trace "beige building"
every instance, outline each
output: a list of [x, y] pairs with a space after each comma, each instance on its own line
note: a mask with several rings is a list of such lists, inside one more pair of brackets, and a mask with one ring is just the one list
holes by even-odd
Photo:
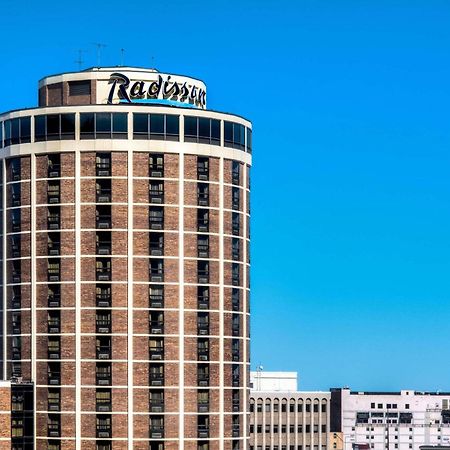
[[265, 372], [251, 372], [250, 415], [250, 450], [326, 450], [330, 448], [330, 392], [305, 392], [297, 390], [297, 378], [295, 372]]
[[[251, 148], [251, 123], [241, 117], [206, 110], [206, 87], [200, 80], [131, 67], [101, 68], [46, 77], [39, 84], [39, 107], [0, 114], [0, 185], [2, 196], [2, 303], [4, 312], [3, 378], [17, 377], [34, 382], [35, 449], [56, 450], [139, 450], [236, 450], [247, 448], [247, 424], [249, 346], [249, 211]], [[16, 448], [21, 448], [20, 436], [16, 436]]]

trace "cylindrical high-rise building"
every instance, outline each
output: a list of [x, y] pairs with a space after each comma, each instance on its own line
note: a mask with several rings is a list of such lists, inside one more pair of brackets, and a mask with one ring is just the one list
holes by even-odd
[[0, 114], [2, 240], [3, 378], [34, 382], [34, 439], [27, 440], [20, 417], [12, 421], [12, 448], [99, 450], [151, 449], [234, 450], [247, 448], [247, 422], [249, 347], [249, 233], [251, 142], [251, 123], [238, 116], [206, 110], [206, 86], [197, 79], [130, 67], [100, 68], [46, 77], [39, 83], [39, 107]]

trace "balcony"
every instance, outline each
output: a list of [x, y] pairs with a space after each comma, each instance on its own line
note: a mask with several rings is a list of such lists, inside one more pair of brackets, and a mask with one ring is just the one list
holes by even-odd
[[210, 378], [208, 373], [199, 372], [197, 378], [197, 382], [198, 386], [206, 387], [209, 386]]
[[112, 377], [110, 372], [97, 372], [96, 375], [96, 384], [100, 386], [110, 386], [112, 383]]
[[96, 411], [99, 412], [111, 412], [112, 410], [112, 405], [111, 401], [105, 401], [101, 400], [103, 401], [97, 401], [96, 404]]
[[209, 349], [207, 348], [198, 348], [198, 360], [201, 361], [208, 361], [209, 359]]
[[162, 256], [164, 252], [164, 239], [162, 234], [160, 233], [150, 233], [149, 252], [151, 256]]
[[164, 384], [164, 373], [162, 372], [150, 372], [149, 377], [149, 382], [150, 386], [163, 386]]
[[11, 248], [11, 256], [12, 258], [16, 258], [20, 257], [21, 253], [21, 250], [20, 239], [19, 239], [12, 241]]
[[60, 323], [60, 319], [58, 318], [49, 318], [48, 321], [48, 333], [51, 334], [56, 334], [61, 332]]
[[49, 282], [56, 282], [60, 281], [60, 268], [58, 263], [57, 267], [49, 267], [47, 271], [47, 277]]
[[200, 241], [199, 239], [197, 246], [197, 253], [199, 258], [209, 258], [209, 245], [208, 241]]
[[13, 295], [13, 296], [11, 300], [11, 305], [12, 309], [20, 309], [21, 307], [21, 296], [19, 295]]
[[111, 203], [111, 199], [112, 197], [111, 193], [111, 189], [107, 188], [98, 188], [96, 192], [96, 202], [99, 203]]
[[21, 175], [21, 169], [20, 167], [16, 167], [12, 166], [11, 169], [11, 181], [20, 181]]
[[96, 280], [99, 281], [111, 281], [111, 269], [108, 267], [103, 267], [101, 268], [96, 268]]
[[164, 191], [161, 189], [150, 189], [149, 192], [149, 202], [155, 204], [160, 204], [164, 203]]
[[21, 197], [20, 193], [12, 193], [11, 196], [11, 206], [13, 207], [17, 207], [21, 206]]
[[111, 214], [97, 214], [96, 217], [96, 228], [99, 229], [111, 229], [112, 225]]
[[110, 334], [111, 332], [111, 320], [110, 316], [106, 317], [96, 318], [96, 333], [101, 334]]
[[107, 360], [111, 359], [111, 346], [97, 346], [96, 349], [96, 358], [100, 360]]
[[197, 334], [200, 335], [209, 335], [209, 320], [206, 319], [208, 318], [202, 318], [202, 320], [198, 320], [197, 325]]
[[20, 232], [21, 230], [21, 224], [20, 219], [14, 218], [12, 218], [11, 221], [11, 228], [12, 232]]
[[155, 425], [151, 424], [149, 430], [149, 437], [152, 438], [163, 438], [164, 436], [164, 426], [162, 425]]
[[20, 314], [19, 316], [15, 318], [13, 316], [13, 320], [11, 324], [11, 328], [12, 334], [21, 334], [21, 327]]
[[233, 412], [240, 412], [240, 402], [239, 398], [233, 398], [232, 401], [232, 408]]
[[60, 347], [49, 347], [48, 350], [48, 359], [54, 359], [52, 360], [59, 359], [60, 359], [61, 355], [60, 351]]
[[164, 399], [162, 398], [155, 398], [157, 399], [150, 398], [149, 403], [149, 408], [150, 412], [164, 412]]
[[198, 221], [198, 225], [197, 227], [199, 232], [208, 232], [209, 230], [209, 222], [208, 218], [199, 218]]
[[48, 372], [48, 384], [53, 386], [62, 384], [61, 383], [61, 376], [60, 372], [55, 372], [51, 371], [53, 372]]
[[233, 347], [232, 350], [232, 360], [238, 362], [240, 359], [240, 353], [239, 346], [237, 347]]
[[164, 280], [164, 272], [161, 266], [154, 267], [150, 266], [149, 275], [150, 281], [153, 282], [163, 282]]
[[96, 246], [96, 254], [99, 255], [111, 255], [111, 241], [105, 240], [101, 241], [97, 241]]
[[161, 347], [150, 347], [149, 350], [149, 354], [150, 360], [163, 360], [164, 358], [164, 349], [161, 345]]
[[150, 208], [149, 213], [149, 228], [152, 230], [162, 230], [164, 226], [164, 210], [161, 206], [157, 208]]
[[47, 174], [48, 178], [56, 178], [60, 177], [60, 173], [61, 173], [60, 169], [60, 164], [52, 163], [50, 162], [49, 161]]
[[164, 306], [164, 296], [161, 292], [161, 294], [150, 293], [149, 296], [149, 303], [151, 308], [163, 308]]
[[107, 177], [111, 176], [111, 165], [109, 161], [104, 161], [106, 162], [97, 162], [96, 165], [96, 176], [99, 177]]
[[163, 334], [164, 332], [164, 321], [159, 319], [157, 320], [152, 320], [151, 316], [149, 322], [150, 334]]
[[60, 228], [60, 218], [59, 214], [49, 214], [47, 220], [47, 226], [49, 230], [59, 230]]
[[21, 360], [21, 350], [22, 349], [15, 347], [11, 349], [11, 359], [14, 360]]
[[199, 295], [198, 298], [198, 309], [209, 309], [209, 295]]
[[232, 424], [232, 437], [239, 437], [240, 433], [240, 428], [239, 424]]
[[19, 270], [13, 268], [11, 275], [11, 279], [12, 283], [20, 283], [21, 281], [21, 274]]
[[240, 376], [238, 375], [232, 375], [232, 386], [235, 387], [239, 387], [240, 385]]
[[209, 401], [198, 401], [198, 406], [197, 404], [198, 412], [201, 413], [205, 413], [209, 412], [209, 408], [210, 406]]
[[48, 402], [48, 411], [60, 411], [60, 403], [59, 399], [57, 400], [53, 399], [49, 399]]
[[233, 295], [232, 298], [232, 310], [235, 311], [239, 311], [240, 307], [240, 302], [239, 295]]
[[233, 222], [232, 225], [232, 234], [235, 235], [239, 235], [240, 233], [240, 226], [239, 222]]
[[60, 203], [60, 194], [59, 185], [55, 186], [49, 186], [47, 193], [47, 198], [48, 204], [55, 204]]
[[56, 424], [48, 424], [48, 436], [51, 437], [59, 437], [60, 435], [60, 424], [58, 423]]
[[51, 256], [60, 256], [61, 249], [60, 244], [60, 242], [55, 240], [49, 240], [48, 243], [48, 255]]
[[209, 282], [209, 269], [205, 268], [199, 268], [198, 271], [198, 283], [201, 284], [208, 284]]
[[149, 176], [152, 177], [159, 178], [163, 178], [164, 176], [164, 165], [159, 163], [150, 163], [149, 166]]
[[239, 336], [240, 334], [240, 324], [239, 322], [237, 323], [232, 323], [232, 328], [231, 326], [232, 332], [232, 336]]
[[198, 438], [208, 438], [209, 436], [209, 425], [205, 425], [199, 424], [198, 427]]
[[206, 192], [198, 192], [197, 199], [197, 205], [200, 206], [209, 206], [209, 195], [208, 191], [204, 191]]
[[102, 291], [97, 293], [96, 294], [96, 306], [99, 307], [110, 307], [111, 305], [111, 293]]
[[201, 181], [208, 181], [209, 179], [209, 173], [208, 166], [204, 164], [198, 164], [197, 167], [197, 179]]
[[58, 307], [60, 307], [60, 294], [58, 293], [53, 293], [48, 295], [48, 306], [53, 308]]
[[96, 428], [96, 437], [99, 438], [110, 438], [112, 437], [111, 426], [110, 424], [98, 424]]

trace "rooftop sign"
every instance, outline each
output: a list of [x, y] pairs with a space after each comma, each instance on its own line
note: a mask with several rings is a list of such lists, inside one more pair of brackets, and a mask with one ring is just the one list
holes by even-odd
[[143, 79], [131, 79], [126, 74], [118, 72], [113, 72], [110, 76], [107, 86], [104, 86], [105, 82], [101, 82], [103, 86], [98, 86], [97, 93], [101, 98], [109, 104], [126, 103], [148, 103], [206, 109], [206, 86], [201, 81], [190, 78], [179, 76], [163, 74], [156, 72], [140, 73]]

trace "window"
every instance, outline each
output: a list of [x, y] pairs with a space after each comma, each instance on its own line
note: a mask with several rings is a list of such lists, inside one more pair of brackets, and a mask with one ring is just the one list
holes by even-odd
[[5, 135], [4, 146], [27, 143], [31, 142], [31, 117], [23, 117], [21, 118], [17, 118], [4, 121], [4, 131]]
[[179, 141], [179, 116], [166, 114], [151, 114], [133, 113], [133, 139], [140, 139], [165, 140], [172, 141]]
[[96, 393], [96, 409], [100, 412], [105, 411], [109, 412], [111, 409], [111, 391], [102, 389], [102, 390], [98, 389]]
[[54, 114], [52, 115], [47, 115], [35, 116], [35, 139], [38, 143], [40, 141], [61, 140], [75, 140], [75, 114]]
[[164, 182], [162, 181], [151, 181], [149, 184], [149, 197], [150, 203], [164, 203]]
[[164, 155], [160, 154], [152, 154], [150, 155], [149, 156], [149, 176], [152, 177], [158, 177], [160, 178], [164, 176]]
[[149, 293], [150, 307], [153, 308], [162, 308], [164, 304], [164, 288], [163, 286], [159, 286], [151, 285], [149, 288]]
[[200, 155], [197, 159], [197, 176], [198, 180], [202, 180], [205, 181], [209, 180], [209, 158], [205, 157], [200, 157]]
[[219, 120], [200, 117], [185, 116], [184, 120], [185, 128], [185, 142], [192, 142], [216, 145], [220, 145], [220, 122]]
[[96, 175], [100, 177], [109, 176], [111, 176], [111, 153], [97, 153], [96, 156]]
[[127, 139], [127, 113], [80, 113], [80, 139]]
[[245, 150], [245, 127], [239, 124], [225, 121], [224, 124], [224, 143], [225, 147], [230, 147], [246, 151]]
[[86, 95], [90, 96], [91, 94], [91, 82], [89, 81], [69, 81], [69, 96], [86, 96]]
[[161, 259], [151, 259], [149, 265], [150, 277], [150, 281], [153, 282], [163, 282], [164, 280], [164, 261]]
[[198, 183], [197, 186], [197, 202], [198, 206], [208, 206], [209, 204], [209, 184], [207, 183]]
[[371, 408], [374, 409], [375, 407], [375, 403], [371, 403]]

